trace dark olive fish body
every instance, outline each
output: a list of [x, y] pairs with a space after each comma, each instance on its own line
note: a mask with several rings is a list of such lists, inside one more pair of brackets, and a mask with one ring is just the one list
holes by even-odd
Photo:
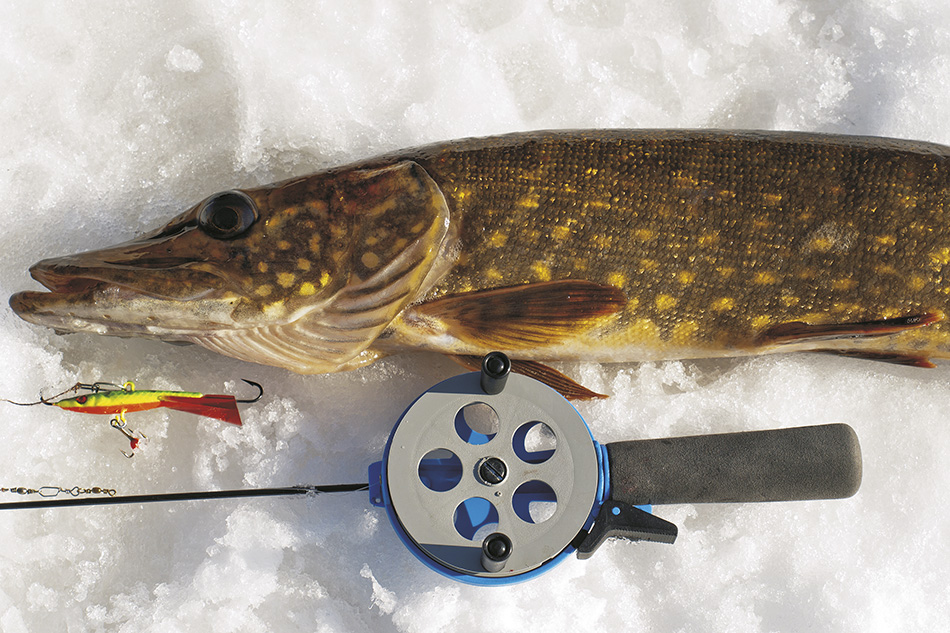
[[797, 349], [822, 350], [919, 365], [950, 354], [950, 335], [942, 322], [950, 290], [950, 148], [919, 142], [794, 132], [645, 131], [549, 131], [441, 143], [391, 154], [271, 186], [209, 199], [149, 236], [112, 249], [41, 262], [32, 272], [52, 293], [17, 293], [10, 302], [23, 318], [58, 328], [191, 341], [232, 356], [306, 372], [344, 370], [402, 350], [425, 349], [452, 355], [476, 355], [497, 348], [526, 361], [583, 359], [613, 361], [738, 355]]
[[[461, 258], [427, 297], [564, 279], [581, 279], [621, 288], [628, 300], [623, 309], [589, 335], [605, 344], [584, 341], [575, 358], [622, 360], [757, 353], [771, 348], [769, 329], [791, 321], [819, 325], [862, 323], [928, 314], [936, 321], [948, 302], [950, 262], [950, 150], [935, 144], [885, 139], [792, 133], [684, 131], [587, 132], [522, 134], [437, 145], [400, 156], [422, 165], [443, 191], [460, 226]], [[808, 347], [879, 350], [942, 358], [950, 352], [950, 337], [940, 323], [882, 338], [861, 335], [861, 326], [831, 339], [821, 330], [781, 342], [777, 348]]]

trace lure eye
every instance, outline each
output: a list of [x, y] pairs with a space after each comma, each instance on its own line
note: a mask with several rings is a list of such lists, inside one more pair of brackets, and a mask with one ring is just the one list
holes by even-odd
[[87, 396], [83, 395], [76, 397], [76, 402], [79, 404], [85, 404], [87, 400]]
[[253, 201], [245, 193], [238, 191], [227, 191], [212, 196], [203, 203], [198, 213], [197, 219], [199, 227], [208, 235], [213, 238], [226, 240], [235, 238], [247, 231], [257, 218], [257, 210]]

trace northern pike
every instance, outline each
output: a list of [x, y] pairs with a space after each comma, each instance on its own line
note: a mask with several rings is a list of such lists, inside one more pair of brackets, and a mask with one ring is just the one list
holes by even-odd
[[950, 148], [918, 141], [788, 132], [591, 130], [533, 132], [439, 143], [393, 153], [263, 187], [228, 191], [209, 197], [154, 232], [115, 247], [41, 261], [30, 272], [50, 292], [19, 292], [9, 302], [21, 318], [65, 332], [86, 332], [194, 343], [229, 356], [306, 373], [346, 371], [398, 352], [420, 349], [465, 358], [500, 349], [517, 361], [515, 366], [575, 396], [594, 395], [542, 363], [572, 360], [611, 362], [735, 356], [787, 351], [825, 351], [921, 366], [950, 355], [950, 327], [943, 321], [950, 296]]

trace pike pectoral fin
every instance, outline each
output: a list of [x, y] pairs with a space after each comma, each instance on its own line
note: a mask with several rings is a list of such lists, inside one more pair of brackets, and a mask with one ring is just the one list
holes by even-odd
[[616, 313], [624, 307], [627, 301], [623, 292], [616, 287], [587, 281], [569, 280], [534, 283], [448, 296], [411, 307], [411, 316], [441, 322], [449, 335], [487, 350], [515, 350], [554, 345], [572, 337], [596, 324], [599, 318]]
[[[605, 398], [609, 396], [592, 391], [560, 372], [546, 365], [535, 361], [511, 359], [511, 369], [515, 372], [535, 379], [549, 386], [557, 391], [567, 399], [580, 401]], [[465, 355], [457, 355], [451, 357], [463, 366], [477, 372], [481, 367], [482, 357]]]
[[937, 366], [925, 356], [909, 353], [880, 352], [868, 350], [838, 350], [830, 349], [828, 350], [813, 350], [817, 352], [834, 354], [847, 357], [879, 361], [908, 366], [923, 368], [934, 368]]
[[937, 312], [928, 312], [911, 316], [861, 322], [830, 324], [811, 324], [799, 321], [778, 324], [767, 329], [758, 335], [755, 342], [759, 346], [767, 346], [797, 343], [807, 341], [817, 341], [866, 338], [896, 334], [909, 330], [927, 326], [944, 319], [944, 314]]

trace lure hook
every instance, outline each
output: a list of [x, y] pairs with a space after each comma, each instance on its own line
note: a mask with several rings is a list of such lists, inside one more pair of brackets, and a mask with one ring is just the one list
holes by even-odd
[[129, 440], [130, 444], [131, 452], [127, 452], [121, 449], [122, 454], [127, 458], [131, 459], [135, 455], [135, 451], [141, 442], [148, 443], [148, 438], [144, 433], [138, 432], [132, 433], [126, 428], [127, 423], [123, 412], [118, 414], [110, 421], [110, 425], [121, 433]]
[[257, 388], [259, 392], [257, 396], [251, 399], [236, 399], [236, 403], [254, 403], [260, 400], [263, 395], [263, 390], [262, 386], [258, 383], [247, 379], [242, 379], [242, 381], [248, 384]]
[[33, 406], [41, 404], [52, 406], [56, 405], [53, 401], [67, 394], [80, 391], [88, 391], [92, 393], [98, 393], [106, 388], [113, 388], [117, 390], [130, 391], [134, 390], [134, 384], [129, 382], [121, 386], [115, 383], [99, 381], [92, 383], [86, 383], [78, 382], [66, 389], [58, 393], [51, 396], [40, 396], [40, 399], [34, 402], [20, 402], [0, 397], [0, 401], [6, 402], [18, 406]]

